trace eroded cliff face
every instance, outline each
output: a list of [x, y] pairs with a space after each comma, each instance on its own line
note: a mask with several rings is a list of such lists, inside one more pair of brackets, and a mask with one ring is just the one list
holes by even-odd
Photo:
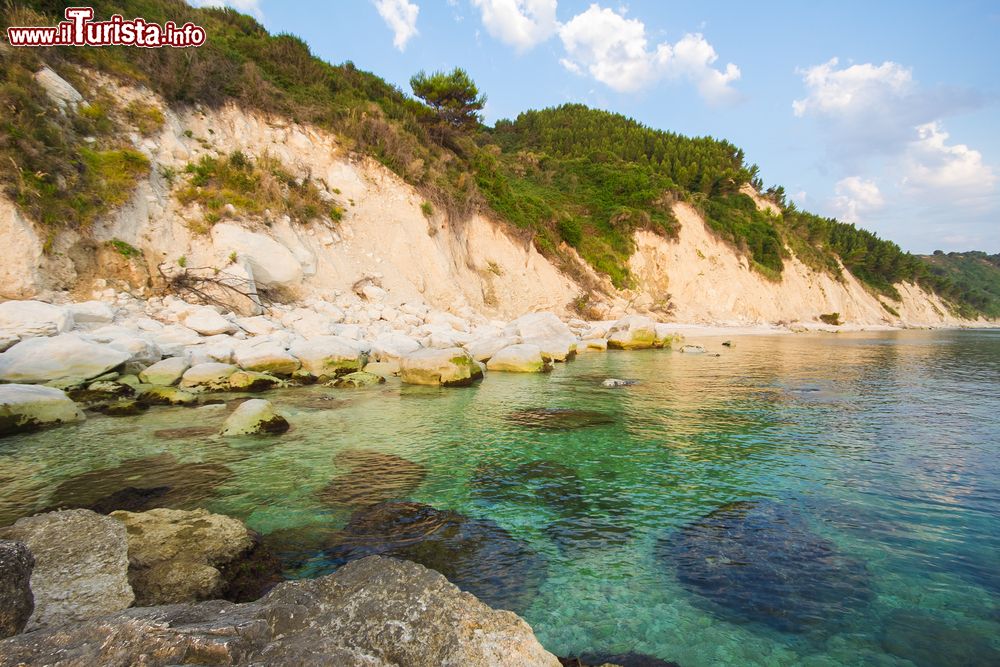
[[[634, 290], [618, 291], [578, 260], [573, 279], [536, 251], [532, 244], [480, 214], [452, 222], [439, 211], [425, 216], [421, 194], [376, 161], [351, 154], [334, 136], [322, 130], [233, 108], [173, 111], [141, 90], [121, 86], [95, 75], [94, 82], [126, 104], [135, 99], [159, 104], [167, 120], [158, 135], [144, 138], [135, 133], [131, 141], [151, 160], [151, 175], [140, 183], [129, 204], [99, 224], [85, 237], [68, 230], [51, 237], [23, 217], [9, 199], [0, 197], [0, 241], [10, 252], [0, 267], [0, 299], [32, 298], [67, 289], [89, 299], [94, 291], [125, 287], [140, 294], [158, 284], [159, 267], [209, 267], [282, 290], [291, 300], [331, 299], [365, 280], [381, 285], [398, 304], [419, 299], [440, 310], [470, 310], [495, 318], [510, 319], [526, 312], [545, 310], [566, 314], [574, 300], [598, 286], [603, 293], [589, 303], [605, 320], [630, 312], [650, 312], [680, 322], [751, 324], [786, 322], [815, 322], [820, 314], [838, 312], [845, 323], [868, 325], [938, 326], [961, 324], [938, 298], [912, 285], [901, 285], [902, 303], [887, 302], [898, 318], [846, 272], [843, 280], [813, 271], [794, 258], [787, 261], [782, 281], [773, 283], [750, 268], [746, 259], [713, 235], [694, 209], [683, 203], [674, 208], [682, 227], [676, 242], [640, 230], [630, 268], [638, 279]], [[296, 178], [311, 179], [324, 197], [343, 206], [341, 221], [300, 224], [280, 215], [255, 219], [235, 217], [206, 225], [206, 213], [196, 204], [184, 206], [174, 196], [185, 167], [206, 156], [224, 156], [238, 150], [255, 157], [276, 157]], [[124, 259], [107, 245], [119, 239], [141, 251], [143, 257]], [[762, 208], [774, 206], [754, 195]]]

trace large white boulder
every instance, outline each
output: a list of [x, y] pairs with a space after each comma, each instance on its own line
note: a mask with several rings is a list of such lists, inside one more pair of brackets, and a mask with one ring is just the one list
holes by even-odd
[[83, 96], [68, 82], [47, 66], [44, 66], [34, 74], [34, 79], [42, 88], [50, 99], [61, 109], [68, 107], [72, 109], [84, 101]]
[[221, 432], [222, 436], [269, 434], [278, 434], [287, 431], [289, 427], [287, 420], [277, 412], [271, 402], [263, 399], [251, 399], [240, 404], [237, 408], [225, 421]]
[[465, 348], [477, 361], [486, 362], [499, 351], [505, 348], [519, 343], [520, 339], [515, 337], [497, 336], [478, 338], [466, 344]]
[[487, 363], [488, 370], [506, 372], [543, 372], [552, 368], [543, 356], [541, 349], [535, 344], [515, 344], [502, 349], [496, 352]]
[[628, 315], [615, 322], [609, 329], [607, 338], [608, 342], [608, 348], [613, 349], [632, 350], [664, 347], [669, 341], [658, 334], [656, 322], [650, 318], [640, 315]]
[[397, 361], [402, 357], [417, 351], [421, 348], [420, 343], [411, 337], [397, 333], [388, 333], [377, 336], [372, 342], [371, 355], [375, 360], [380, 362]]
[[25, 301], [7, 301], [0, 304], [0, 330], [17, 335], [21, 338], [41, 336], [50, 336], [69, 331], [75, 325], [72, 315], [67, 308], [38, 301], [27, 300]]
[[212, 227], [211, 234], [214, 248], [223, 256], [234, 252], [249, 265], [256, 283], [267, 286], [288, 286], [297, 284], [303, 279], [303, 270], [299, 261], [287, 247], [269, 236], [248, 230], [230, 223], [218, 223]]
[[110, 304], [102, 301], [93, 300], [85, 302], [69, 304], [68, 309], [75, 323], [109, 323], [113, 321], [116, 311]]
[[430, 348], [420, 350], [404, 357], [400, 361], [400, 375], [403, 382], [409, 384], [451, 386], [466, 386], [483, 377], [482, 367], [465, 349], [454, 347], [455, 348], [436, 349]]
[[524, 315], [510, 322], [505, 328], [505, 334], [512, 336], [518, 336], [526, 341], [530, 339], [565, 338], [576, 339], [569, 327], [554, 314], [549, 312], [538, 312]]
[[88, 333], [87, 337], [96, 342], [105, 344], [112, 348], [127, 352], [130, 356], [127, 362], [133, 362], [145, 365], [156, 363], [162, 359], [162, 354], [155, 342], [133, 331], [118, 326], [108, 326]]
[[177, 383], [189, 367], [189, 363], [186, 357], [171, 357], [162, 360], [152, 365], [140, 372], [139, 378], [143, 383], [162, 386], [170, 386]]
[[281, 343], [273, 340], [266, 340], [258, 341], [251, 339], [238, 346], [234, 352], [234, 361], [244, 370], [270, 373], [280, 375], [289, 375], [300, 368], [300, 361], [297, 357], [289, 353]]
[[52, 383], [68, 386], [102, 375], [127, 361], [131, 355], [124, 351], [90, 341], [76, 334], [62, 334], [49, 338], [29, 338], [21, 341], [0, 355], [0, 381], [6, 382], [32, 384]]
[[194, 388], [214, 390], [229, 389], [229, 378], [239, 369], [234, 365], [215, 362], [208, 362], [195, 365], [185, 371], [180, 381], [180, 386], [184, 388]]
[[358, 341], [338, 336], [320, 336], [307, 340], [293, 342], [289, 351], [300, 360], [303, 369], [320, 378], [335, 376], [362, 370], [368, 361], [367, 346]]
[[0, 435], [34, 429], [47, 425], [79, 421], [85, 418], [83, 413], [75, 403], [61, 390], [55, 388], [36, 385], [18, 384], [0, 384]]
[[177, 324], [165, 326], [159, 330], [150, 332], [149, 336], [159, 347], [163, 355], [170, 356], [181, 356], [187, 347], [199, 344], [201, 340], [200, 334], [185, 326]]
[[207, 306], [203, 306], [193, 310], [183, 319], [183, 324], [190, 329], [204, 336], [212, 336], [222, 334], [230, 333], [236, 330], [236, 326], [220, 314], [213, 308]]

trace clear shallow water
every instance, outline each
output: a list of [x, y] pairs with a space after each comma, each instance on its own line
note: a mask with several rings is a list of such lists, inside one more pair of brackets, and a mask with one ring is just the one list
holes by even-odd
[[[279, 438], [227, 440], [214, 436], [226, 409], [155, 409], [137, 418], [91, 417], [86, 424], [0, 440], [0, 525], [53, 505], [90, 502], [124, 487], [171, 486], [159, 505], [206, 508], [240, 517], [285, 549], [291, 577], [329, 572], [340, 561], [328, 547], [354, 511], [366, 503], [389, 498], [423, 503], [472, 517], [471, 533], [498, 547], [476, 550], [457, 560], [466, 578], [499, 576], [500, 584], [485, 589], [519, 609], [548, 649], [560, 655], [638, 652], [692, 667], [703, 665], [1000, 665], [1000, 332], [965, 331], [739, 338], [731, 350], [708, 344], [721, 358], [655, 351], [584, 355], [545, 377], [494, 373], [476, 388], [441, 390], [388, 384], [373, 390], [292, 389], [268, 394], [294, 426]], [[576, 408], [587, 425], [573, 429], [571, 415], [538, 413], [537, 408]], [[638, 386], [605, 390], [599, 383], [608, 376], [639, 379]]]

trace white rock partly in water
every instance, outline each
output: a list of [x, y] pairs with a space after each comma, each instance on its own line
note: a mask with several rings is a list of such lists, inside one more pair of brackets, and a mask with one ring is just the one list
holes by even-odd
[[234, 354], [234, 360], [241, 368], [251, 371], [263, 372], [281, 375], [289, 375], [298, 370], [301, 364], [299, 359], [287, 351], [284, 346], [274, 341], [255, 342], [251, 339], [236, 348]]
[[236, 330], [236, 326], [231, 322], [218, 313], [215, 309], [207, 306], [203, 306], [194, 310], [184, 318], [183, 324], [190, 329], [204, 336], [211, 336], [221, 334], [230, 333]]
[[637, 380], [610, 378], [602, 381], [602, 386], [606, 388], [617, 388], [631, 386], [638, 384]]
[[0, 302], [0, 329], [17, 335], [21, 338], [40, 336], [50, 336], [69, 331], [74, 325], [73, 317], [69, 310], [63, 307], [38, 301], [27, 300], [19, 301]]
[[490, 371], [535, 373], [551, 370], [551, 366], [543, 357], [541, 349], [535, 344], [515, 344], [500, 350], [493, 355], [487, 363], [487, 367]]
[[62, 390], [47, 386], [20, 384], [0, 384], [0, 435], [29, 430], [49, 425], [79, 421], [85, 419], [84, 413]]
[[177, 383], [188, 369], [190, 365], [185, 357], [169, 357], [158, 362], [150, 366], [139, 373], [139, 378], [143, 383], [155, 385], [169, 386]]
[[685, 344], [678, 350], [682, 353], [689, 354], [704, 354], [706, 350], [703, 345], [691, 344]]
[[235, 365], [215, 362], [208, 362], [193, 366], [185, 371], [180, 381], [180, 386], [184, 388], [193, 388], [211, 390], [223, 390], [229, 388], [229, 379], [238, 369]]
[[226, 436], [267, 434], [279, 434], [288, 430], [289, 424], [285, 418], [277, 412], [271, 402], [263, 399], [252, 399], [244, 402], [227, 418], [222, 428], [221, 435]]
[[76, 334], [63, 334], [49, 338], [29, 338], [21, 341], [0, 355], [0, 381], [6, 382], [32, 384], [52, 383], [64, 386], [78, 384], [103, 374], [126, 362], [132, 356], [126, 352], [90, 341]]
[[42, 627], [70, 624], [126, 608], [132, 604], [134, 595], [127, 578], [128, 563], [126, 530], [122, 523], [89, 510], [80, 509], [47, 513], [20, 519], [11, 527], [0, 530], [0, 536], [25, 543], [35, 557], [35, 566], [31, 576], [31, 587], [35, 601], [35, 608], [26, 628], [28, 632]]
[[657, 323], [650, 318], [640, 315], [629, 315], [614, 323], [609, 330], [608, 337], [608, 348], [612, 349], [631, 350], [655, 348], [663, 347], [667, 343], [666, 339], [658, 336], [657, 329]]
[[447, 386], [466, 386], [482, 378], [483, 370], [465, 349], [455, 347], [440, 349], [423, 349], [404, 357], [400, 361], [400, 376], [403, 382], [409, 384]]
[[361, 370], [367, 364], [368, 356], [365, 350], [365, 345], [353, 340], [338, 336], [320, 336], [309, 340], [296, 342], [291, 346], [290, 351], [301, 363], [304, 370], [319, 378], [331, 377]]

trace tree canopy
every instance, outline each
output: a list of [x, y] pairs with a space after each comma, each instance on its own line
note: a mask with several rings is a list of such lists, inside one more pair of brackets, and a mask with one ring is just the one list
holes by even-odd
[[410, 81], [414, 95], [423, 100], [435, 111], [443, 122], [454, 128], [468, 128], [477, 126], [481, 121], [481, 112], [486, 102], [486, 97], [479, 94], [479, 90], [466, 71], [460, 68], [456, 68], [449, 73], [436, 72], [429, 75], [422, 71], [413, 76]]

